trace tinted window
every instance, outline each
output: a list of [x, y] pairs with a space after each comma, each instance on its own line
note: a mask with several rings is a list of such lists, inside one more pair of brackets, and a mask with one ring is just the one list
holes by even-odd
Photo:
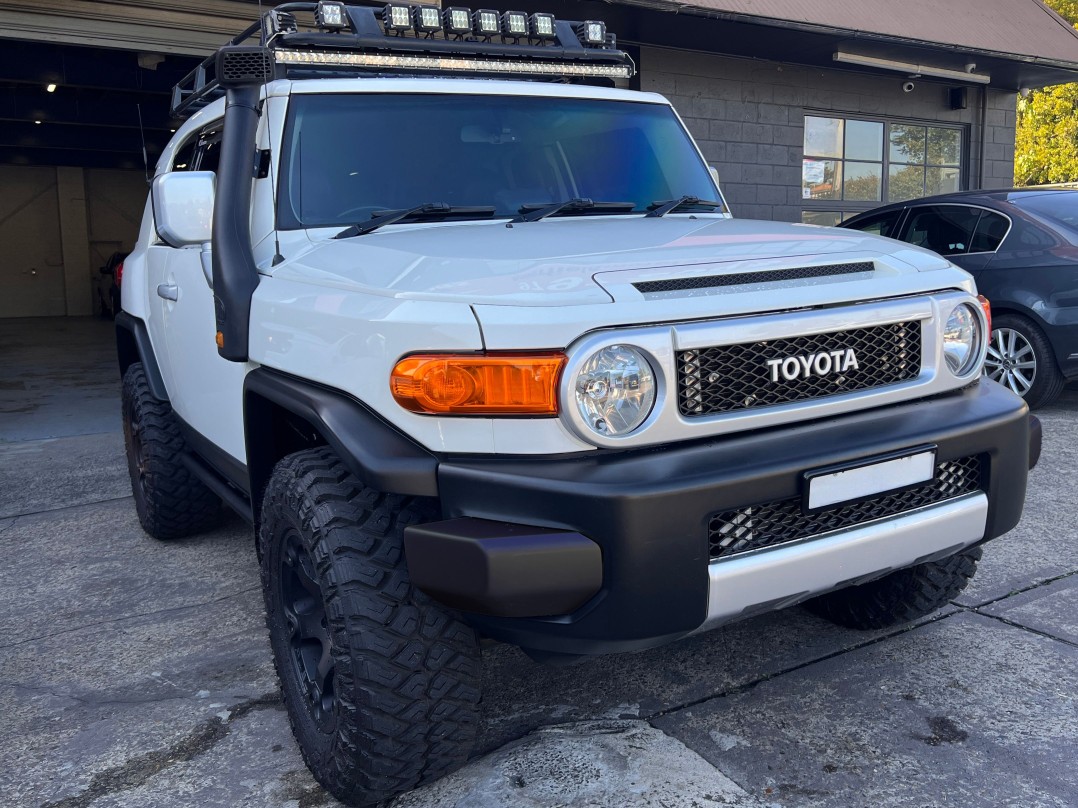
[[1078, 192], [1058, 192], [1033, 195], [1015, 195], [1011, 201], [1020, 208], [1037, 214], [1050, 221], [1078, 232]]
[[368, 219], [373, 211], [406, 208], [427, 202], [495, 207], [498, 216], [515, 215], [522, 205], [548, 203], [577, 197], [633, 203], [640, 212], [653, 202], [688, 195], [709, 199], [717, 195], [709, 173], [671, 109], [663, 105], [629, 102], [534, 97], [433, 95], [296, 95], [291, 102], [282, 160], [280, 223], [284, 228], [347, 225]]
[[903, 211], [895, 210], [867, 217], [851, 225], [852, 228], [868, 233], [889, 237], [896, 237], [896, 230]]
[[220, 160], [221, 132], [211, 132], [204, 135], [200, 144], [196, 160], [199, 171], [208, 171], [217, 172]]
[[956, 205], [948, 206], [916, 207], [912, 211], [904, 240], [911, 243], [934, 251], [942, 255], [950, 255], [963, 254], [969, 251], [980, 213], [979, 209]]
[[188, 138], [177, 150], [174, 154], [172, 164], [169, 170], [176, 171], [190, 171], [194, 170], [194, 157], [199, 138], [197, 134]]
[[1010, 229], [1010, 223], [1007, 218], [999, 214], [984, 210], [977, 225], [969, 252], [973, 253], [984, 252], [993, 252], [997, 250]]

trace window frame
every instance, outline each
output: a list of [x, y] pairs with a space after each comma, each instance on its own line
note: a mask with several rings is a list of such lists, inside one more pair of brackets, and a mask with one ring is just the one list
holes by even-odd
[[906, 238], [907, 230], [918, 208], [961, 207], [979, 211], [971, 235], [971, 241], [976, 235], [985, 212], [997, 215], [1005, 219], [1008, 224], [1008, 228], [995, 250], [984, 250], [953, 253], [945, 258], [996, 254], [1005, 243], [1013, 230], [1014, 225], [1013, 218], [1004, 212], [979, 204], [959, 202], [931, 202], [927, 203], [908, 204], [904, 210], [904, 215], [899, 228], [897, 239], [909, 244]]
[[[801, 199], [801, 213], [839, 213], [839, 224], [854, 216], [886, 205], [907, 204], [917, 199], [889, 201], [887, 195], [890, 178], [890, 134], [892, 125], [913, 126], [954, 130], [959, 132], [959, 191], [967, 190], [970, 171], [970, 125], [962, 123], [954, 123], [896, 116], [850, 113], [834, 110], [802, 108], [802, 129], [804, 133], [805, 119], [810, 117], [883, 124], [880, 200], [853, 200], [837, 199], [823, 200]], [[843, 156], [838, 158], [813, 157], [804, 151], [804, 135], [802, 137], [802, 161], [810, 159], [832, 160], [843, 165], [843, 185], [845, 181], [845, 163], [850, 162], [867, 162], [863, 160], [849, 160], [845, 157], [846, 129], [844, 124], [843, 131]], [[923, 168], [936, 167], [927, 164], [927, 153]], [[799, 180], [799, 187], [803, 187], [803, 180]], [[896, 161], [895, 165], [907, 165]]]

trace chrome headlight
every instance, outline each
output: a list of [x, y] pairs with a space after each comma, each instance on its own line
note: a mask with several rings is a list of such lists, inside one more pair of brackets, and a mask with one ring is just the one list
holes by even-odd
[[626, 345], [612, 345], [603, 348], [591, 355], [580, 368], [573, 383], [575, 399], [580, 414], [589, 428], [599, 435], [618, 436], [627, 434], [638, 428], [647, 418], [653, 407], [656, 396], [655, 372], [641, 351]]
[[971, 305], [963, 303], [953, 309], [945, 325], [943, 336], [944, 356], [949, 369], [955, 376], [965, 376], [972, 372], [980, 357], [982, 344], [982, 328], [980, 319]]

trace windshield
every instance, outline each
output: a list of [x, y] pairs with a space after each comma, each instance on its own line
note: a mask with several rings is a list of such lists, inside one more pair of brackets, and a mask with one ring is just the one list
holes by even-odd
[[1078, 233], [1078, 192], [1061, 191], [1034, 195], [1014, 195], [1011, 201], [1019, 208], [1037, 214], [1053, 223], [1063, 226], [1073, 232]]
[[672, 110], [663, 104], [583, 99], [478, 95], [344, 94], [292, 96], [282, 158], [279, 226], [283, 229], [350, 225], [367, 220], [377, 211], [405, 209], [426, 203], [445, 203], [452, 206], [494, 206], [496, 216], [515, 216], [521, 207], [587, 197], [597, 202], [631, 202], [635, 212], [644, 212], [650, 204], [688, 195], [710, 200], [717, 194], [709, 173]]

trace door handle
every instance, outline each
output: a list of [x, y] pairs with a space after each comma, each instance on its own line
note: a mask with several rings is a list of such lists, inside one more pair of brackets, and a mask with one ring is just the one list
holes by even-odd
[[158, 285], [157, 290], [158, 297], [174, 302], [178, 300], [178, 286], [174, 284], [163, 283]]

